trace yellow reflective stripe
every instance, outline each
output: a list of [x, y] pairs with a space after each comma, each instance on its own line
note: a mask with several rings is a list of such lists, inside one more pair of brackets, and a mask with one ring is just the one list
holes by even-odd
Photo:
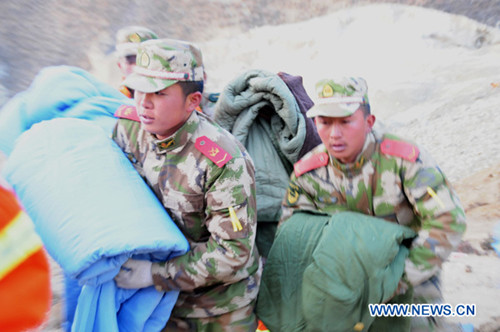
[[240, 231], [243, 229], [241, 224], [237, 216], [233, 207], [231, 205], [228, 209], [233, 227], [233, 231], [235, 232]]
[[427, 191], [430, 196], [434, 199], [435, 199], [444, 210], [445, 206], [444, 204], [437, 194], [431, 187], [427, 187]]
[[24, 211], [20, 211], [12, 221], [2, 230], [0, 230], [0, 280], [2, 278], [43, 246], [42, 241], [35, 231], [34, 226], [30, 218]]

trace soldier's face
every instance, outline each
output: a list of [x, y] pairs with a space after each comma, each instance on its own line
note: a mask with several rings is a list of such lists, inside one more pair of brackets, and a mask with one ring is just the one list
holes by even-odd
[[118, 66], [123, 76], [123, 77], [127, 77], [133, 72], [133, 68], [134, 68], [136, 64], [135, 60], [137, 56], [133, 55], [132, 56], [122, 57], [120, 57], [117, 63]]
[[365, 118], [362, 108], [358, 110], [350, 116], [337, 118], [333, 117], [325, 117], [319, 116], [315, 118], [315, 122], [319, 136], [326, 147], [330, 155], [334, 157], [342, 163], [350, 163], [354, 162], [357, 156], [362, 151], [366, 136], [371, 130], [375, 122], [375, 117], [370, 114]]
[[155, 135], [159, 139], [163, 139], [168, 137], [175, 133], [186, 121], [189, 117], [191, 113], [198, 105], [201, 98], [201, 92], [193, 93], [185, 97], [181, 87], [177, 83], [167, 88], [154, 93], [144, 93], [136, 90], [134, 97], [138, 113], [143, 129]]

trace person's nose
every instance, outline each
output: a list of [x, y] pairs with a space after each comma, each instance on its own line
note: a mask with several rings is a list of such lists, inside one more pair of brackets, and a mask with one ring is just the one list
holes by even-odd
[[333, 123], [331, 126], [330, 133], [330, 137], [333, 138], [340, 138], [342, 135], [341, 125], [337, 123]]
[[152, 100], [152, 94], [150, 93], [141, 93], [140, 95], [140, 99], [139, 103], [142, 108], [147, 109], [151, 109], [153, 105]]

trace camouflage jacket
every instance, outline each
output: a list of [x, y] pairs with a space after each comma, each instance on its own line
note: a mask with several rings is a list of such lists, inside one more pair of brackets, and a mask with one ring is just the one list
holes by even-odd
[[187, 254], [172, 259], [165, 263], [154, 263], [152, 269], [156, 289], [181, 291], [172, 315], [176, 317], [206, 317], [223, 314], [247, 305], [257, 297], [262, 267], [254, 241], [256, 232], [256, 198], [253, 162], [244, 148], [231, 134], [220, 128], [204, 115], [194, 111], [187, 122], [172, 137], [158, 141], [153, 135], [141, 129], [140, 122], [123, 119], [119, 120], [112, 137], [126, 154], [137, 170], [150, 186], [190, 243], [191, 249]]
[[297, 210], [317, 210], [333, 214], [340, 211], [354, 211], [378, 217], [407, 226], [419, 234], [411, 245], [410, 254], [405, 266], [405, 271], [408, 279], [415, 287], [440, 272], [441, 263], [459, 243], [465, 228], [465, 214], [457, 196], [444, 175], [429, 155], [412, 144], [392, 135], [372, 132], [367, 137], [362, 151], [354, 163], [345, 165], [330, 157], [324, 145], [319, 145], [296, 163], [283, 204], [280, 224], [285, 221]]

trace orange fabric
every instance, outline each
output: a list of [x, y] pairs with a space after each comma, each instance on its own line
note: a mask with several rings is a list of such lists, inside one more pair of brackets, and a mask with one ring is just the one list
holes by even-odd
[[264, 332], [269, 331], [262, 321], [260, 320], [258, 320], [258, 326], [256, 332]]
[[43, 250], [41, 249], [30, 257], [9, 274], [0, 281], [0, 331], [7, 332], [22, 331], [40, 326], [48, 317], [51, 301], [50, 274], [50, 270], [47, 258]]
[[120, 86], [119, 91], [127, 97], [129, 98], [133, 98], [132, 92], [125, 86]]
[[[51, 302], [50, 271], [48, 260], [43, 249], [39, 249], [8, 274], [4, 278], [0, 279], [0, 331], [5, 332], [22, 331], [38, 327], [46, 320]], [[15, 198], [14, 194], [8, 191], [0, 186], [0, 231], [8, 225], [12, 219], [20, 211], [20, 207]]]
[[0, 231], [10, 223], [19, 212], [21, 209], [16, 199], [14, 194], [6, 189], [0, 186]]

